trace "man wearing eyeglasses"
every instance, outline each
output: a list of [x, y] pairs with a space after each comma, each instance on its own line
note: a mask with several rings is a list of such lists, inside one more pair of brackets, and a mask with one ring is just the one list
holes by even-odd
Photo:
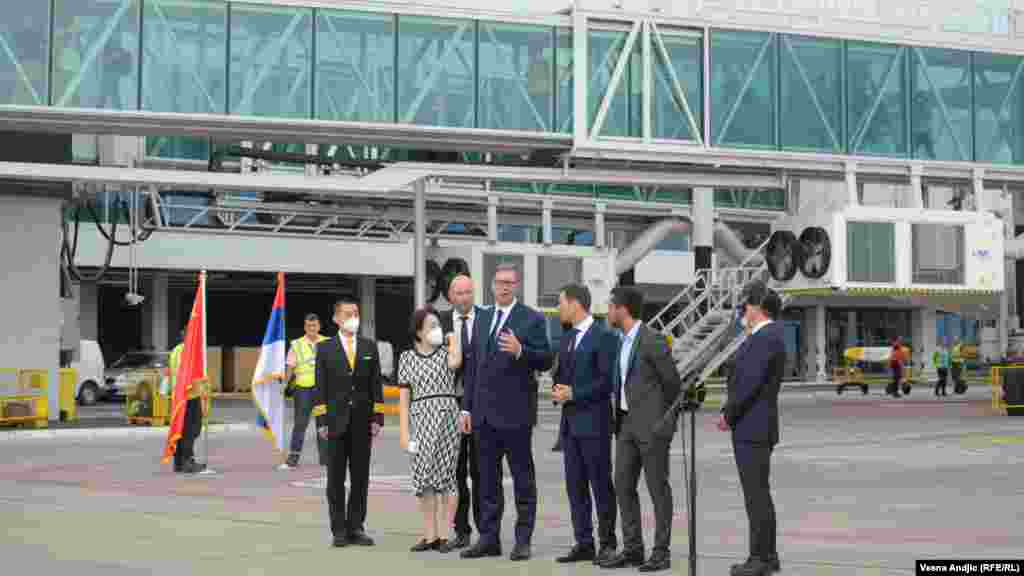
[[776, 293], [760, 282], [755, 282], [744, 292], [741, 323], [749, 335], [736, 354], [735, 369], [728, 384], [728, 397], [719, 417], [718, 426], [721, 431], [731, 430], [733, 446], [748, 518], [750, 555], [745, 563], [732, 566], [730, 576], [765, 576], [780, 569], [776, 543], [776, 517], [769, 484], [771, 454], [779, 439], [778, 397], [785, 366], [784, 326], [774, 321], [781, 308], [781, 301]]

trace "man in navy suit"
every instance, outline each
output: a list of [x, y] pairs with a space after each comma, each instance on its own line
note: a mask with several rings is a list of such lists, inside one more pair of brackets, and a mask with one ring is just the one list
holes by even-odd
[[518, 271], [514, 266], [502, 264], [497, 267], [492, 286], [495, 298], [495, 307], [482, 311], [474, 326], [474, 377], [466, 381], [460, 425], [464, 433], [474, 433], [477, 446], [480, 477], [481, 520], [479, 540], [473, 547], [462, 552], [462, 558], [477, 558], [501, 555], [499, 502], [504, 499], [497, 475], [502, 459], [507, 459], [513, 479], [517, 516], [515, 531], [515, 547], [509, 558], [514, 561], [529, 559], [536, 515], [537, 493], [532, 447], [532, 433], [536, 418], [537, 383], [533, 373], [548, 370], [552, 363], [543, 315], [517, 302], [515, 295], [520, 279]]
[[734, 372], [728, 386], [728, 398], [722, 409], [718, 425], [721, 430], [731, 430], [735, 456], [748, 516], [750, 555], [745, 563], [732, 566], [730, 576], [764, 576], [780, 569], [776, 543], [776, 517], [770, 490], [770, 462], [773, 449], [779, 440], [779, 422], [778, 399], [785, 363], [784, 327], [773, 320], [780, 312], [781, 302], [777, 295], [758, 281], [747, 288], [744, 298], [742, 323], [749, 336], [737, 352]]
[[[557, 558], [558, 563], [592, 561], [596, 564], [610, 560], [614, 556], [617, 545], [615, 532], [616, 504], [611, 474], [611, 395], [610, 362], [614, 353], [614, 336], [595, 323], [590, 313], [591, 297], [586, 286], [573, 284], [565, 287], [559, 296], [560, 321], [573, 327], [562, 337], [553, 394], [554, 399], [562, 405], [560, 434], [565, 470], [565, 478], [576, 544], [567, 555]], [[595, 550], [591, 512], [591, 491], [597, 508], [600, 555]]]

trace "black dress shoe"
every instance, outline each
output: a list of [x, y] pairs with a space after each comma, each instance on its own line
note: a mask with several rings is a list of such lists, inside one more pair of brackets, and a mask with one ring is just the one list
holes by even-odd
[[333, 536], [332, 547], [339, 548], [346, 547], [349, 543], [347, 538], [343, 536]]
[[595, 559], [596, 555], [595, 549], [593, 545], [575, 545], [568, 554], [556, 558], [556, 562], [561, 563], [571, 563], [585, 561], [591, 561]]
[[439, 550], [441, 545], [441, 539], [436, 539], [433, 541], [428, 541], [425, 539], [421, 539], [419, 542], [410, 548], [410, 552], [420, 552], [434, 550]]
[[602, 564], [611, 560], [616, 554], [616, 548], [613, 546], [602, 546], [599, 552], [593, 560], [593, 564], [596, 566], [600, 566]]
[[774, 571], [772, 565], [757, 558], [750, 558], [743, 564], [737, 564], [732, 566], [730, 570], [730, 576], [768, 576]]
[[637, 550], [633, 551], [624, 551], [613, 556], [606, 562], [599, 564], [600, 568], [607, 568], [612, 569], [630, 567], [639, 567], [645, 563], [643, 550]]
[[657, 551], [652, 553], [650, 559], [638, 568], [638, 572], [650, 572], [661, 571], [670, 569], [670, 553], [663, 551]]
[[495, 557], [503, 555], [500, 545], [486, 545], [478, 542], [476, 545], [464, 551], [460, 554], [461, 558], [468, 559], [472, 559], [488, 557]]
[[510, 561], [523, 561], [528, 560], [531, 556], [531, 548], [529, 544], [516, 544], [510, 556]]
[[469, 544], [469, 535], [465, 534], [459, 534], [453, 539], [443, 543], [439, 550], [441, 553], [447, 553], [467, 547]]
[[361, 532], [354, 532], [349, 534], [348, 537], [349, 544], [359, 546], [374, 546], [374, 542], [365, 532], [359, 531]]

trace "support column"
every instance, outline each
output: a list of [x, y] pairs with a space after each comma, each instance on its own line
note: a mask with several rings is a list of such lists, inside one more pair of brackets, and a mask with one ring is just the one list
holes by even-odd
[[147, 282], [149, 286], [148, 293], [144, 294], [145, 298], [143, 314], [143, 346], [160, 351], [168, 351], [171, 336], [168, 318], [169, 311], [168, 276], [166, 272], [157, 272], [152, 279]]
[[802, 380], [811, 380], [816, 378], [816, 353], [815, 349], [817, 342], [815, 315], [815, 305], [802, 309], [803, 317], [801, 320], [802, 351], [801, 358], [803, 359], [801, 368]]
[[815, 379], [818, 384], [823, 384], [828, 381], [829, 377], [826, 366], [827, 362], [827, 338], [826, 315], [826, 308], [824, 304], [819, 304], [814, 308], [815, 324], [815, 360], [816, 366]]
[[[1004, 289], [1000, 296], [1000, 313], [997, 328], [999, 340], [999, 348], [996, 354], [997, 358], [1005, 357], [1008, 349], [1008, 343], [1009, 331], [1012, 318], [1021, 312], [1013, 305], [1016, 301], [1016, 262], [1007, 260], [1004, 267]], [[1003, 216], [1004, 228], [1004, 238], [1008, 240], [1013, 239], [1016, 225], [1016, 193], [1007, 190], [1004, 185], [1004, 212]]]
[[924, 197], [922, 183], [922, 166], [919, 164], [913, 164], [911, 167], [910, 181], [909, 202], [906, 207], [913, 208], [925, 208], [928, 206], [924, 201]]
[[916, 380], [919, 385], [927, 385], [927, 383], [933, 383], [937, 376], [936, 370], [931, 360], [936, 349], [937, 331], [936, 323], [937, 317], [935, 310], [930, 308], [920, 308], [912, 311], [912, 331], [913, 345], [912, 354], [914, 371], [921, 374]]
[[987, 208], [987, 204], [984, 192], [984, 171], [978, 167], [973, 170], [973, 179], [972, 177], [974, 206], [975, 211], [980, 212], [984, 212]]
[[856, 163], [852, 162], [847, 162], [845, 165], [845, 181], [847, 190], [848, 205], [859, 205], [859, 199], [856, 168]]
[[[309, 177], [314, 177], [319, 175], [319, 165], [314, 163], [305, 165], [305, 175]], [[316, 144], [305, 144], [305, 151], [307, 155], [317, 155], [319, 151], [319, 146]]]
[[855, 347], [857, 344], [857, 314], [856, 310], [851, 310], [847, 312], [847, 324], [848, 328], [846, 342], [847, 347]]
[[360, 314], [360, 326], [362, 336], [376, 340], [376, 286], [375, 277], [371, 276], [362, 276], [359, 280]]
[[551, 200], [547, 199], [543, 201], [542, 210], [542, 234], [543, 244], [546, 246], [551, 246], [553, 239], [552, 221], [553, 201]]
[[692, 236], [695, 258], [695, 270], [710, 269], [712, 264], [714, 213], [714, 189], [709, 187], [702, 187], [693, 189], [693, 229]]
[[81, 339], [87, 340], [98, 341], [99, 309], [99, 290], [97, 284], [93, 283], [83, 283], [78, 285], [77, 291], [79, 310], [79, 329]]
[[498, 242], [498, 221], [497, 210], [499, 201], [497, 196], [493, 195], [488, 197], [488, 240], [491, 244]]
[[426, 227], [425, 201], [427, 182], [421, 178], [413, 184], [415, 197], [414, 202], [414, 225], [415, 229], [414, 250], [414, 265], [415, 307], [420, 307], [426, 304], [426, 254], [425, 249]]
[[[62, 199], [37, 195], [7, 196], [6, 192], [19, 193], [23, 187], [9, 184], [0, 195], [0, 247], [0, 266], [4, 271], [4, 297], [0, 299], [0, 368], [45, 370], [49, 376], [49, 420], [59, 419], [58, 373], [63, 313], [59, 276], [60, 267], [57, 246], [62, 215]], [[17, 148], [17, 142], [7, 139], [9, 147]]]
[[606, 204], [602, 202], [597, 203], [595, 208], [594, 237], [594, 246], [599, 249], [605, 248], [606, 242], [605, 216]]

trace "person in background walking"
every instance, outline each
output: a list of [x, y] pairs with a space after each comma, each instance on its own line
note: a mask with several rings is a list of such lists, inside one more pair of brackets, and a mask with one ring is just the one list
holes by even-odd
[[[288, 457], [281, 469], [294, 469], [298, 467], [306, 433], [313, 409], [315, 398], [315, 366], [317, 345], [328, 338], [320, 334], [321, 325], [317, 314], [306, 314], [304, 322], [304, 336], [292, 341], [286, 360], [288, 382], [292, 390], [294, 410], [293, 427]], [[328, 460], [326, 452], [327, 442], [317, 436], [317, 443], [320, 466], [326, 466]]]
[[934, 392], [936, 396], [946, 396], [947, 379], [948, 379], [950, 364], [950, 352], [948, 348], [948, 343], [945, 345], [940, 345], [933, 354], [933, 363], [937, 372], [937, 379]]
[[899, 389], [903, 376], [903, 370], [904, 364], [902, 343], [899, 338], [895, 338], [892, 342], [889, 364], [892, 376], [892, 380], [890, 384], [887, 388], [887, 394], [900, 399], [900, 393]]
[[951, 368], [952, 378], [954, 385], [954, 392], [957, 394], [962, 394], [966, 391], [967, 387], [963, 380], [963, 367], [964, 361], [963, 348], [961, 340], [957, 338], [952, 349], [951, 360]]
[[447, 334], [447, 346], [439, 318], [432, 307], [424, 306], [415, 311], [412, 320], [413, 348], [402, 353], [398, 362], [397, 383], [401, 390], [401, 448], [411, 454], [412, 479], [415, 492], [420, 501], [424, 522], [424, 535], [410, 550], [414, 552], [442, 549], [448, 542], [442, 535], [447, 531], [457, 506], [456, 472], [460, 437], [457, 422], [459, 411], [455, 386], [455, 372], [462, 364], [461, 348], [454, 334]]

